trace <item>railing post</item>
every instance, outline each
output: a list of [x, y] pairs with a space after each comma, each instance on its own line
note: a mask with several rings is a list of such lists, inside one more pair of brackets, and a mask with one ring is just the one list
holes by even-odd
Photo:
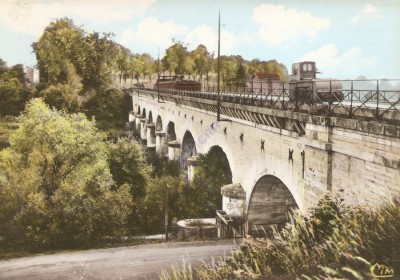
[[285, 105], [284, 101], [285, 97], [285, 84], [286, 83], [282, 82], [283, 87], [282, 88], [282, 97], [283, 95], [282, 102], [282, 109], [285, 109]]
[[350, 117], [354, 116], [353, 115], [353, 107], [352, 109], [353, 101], [353, 79], [351, 82], [351, 87], [350, 96], [351, 100], [350, 107]]
[[379, 80], [377, 80], [377, 89], [376, 93], [377, 97], [376, 110], [376, 119], [380, 118], [379, 117]]
[[332, 114], [331, 109], [332, 102], [330, 98], [333, 96], [332, 89], [332, 85], [330, 80], [329, 84], [330, 83], [329, 93], [329, 97], [331, 97], [327, 100], [329, 100], [328, 102], [328, 106], [329, 114]]

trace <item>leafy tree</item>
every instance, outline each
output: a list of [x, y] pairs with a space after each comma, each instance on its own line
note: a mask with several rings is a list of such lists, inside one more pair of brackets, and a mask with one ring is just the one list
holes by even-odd
[[141, 206], [141, 211], [145, 211], [147, 227], [145, 224], [143, 228], [152, 231], [153, 229], [160, 231], [164, 225], [165, 217], [171, 224], [171, 220], [178, 217], [183, 218], [185, 214], [179, 211], [178, 204], [181, 201], [180, 194], [184, 186], [182, 178], [169, 175], [165, 175], [156, 177], [150, 186], [146, 197]]
[[96, 130], [94, 123], [90, 122], [81, 114], [70, 115], [50, 108], [40, 99], [34, 99], [27, 105], [27, 109], [19, 118], [20, 127], [10, 137], [10, 147], [0, 152], [0, 232], [10, 241], [16, 232], [25, 238], [28, 243], [36, 246], [67, 245], [73, 245], [114, 234], [122, 230], [130, 213], [132, 202], [128, 185], [116, 186], [111, 175], [107, 160], [108, 156], [104, 135]]
[[118, 52], [116, 59], [117, 70], [119, 74], [119, 82], [122, 83], [122, 79], [124, 75], [124, 74], [128, 73], [129, 68], [129, 64], [130, 52], [128, 49], [121, 46], [120, 45], [120, 49]]
[[85, 112], [88, 117], [95, 117], [96, 121], [98, 127], [103, 130], [108, 132], [112, 136], [117, 135], [123, 128], [127, 119], [128, 114], [130, 107], [130, 102], [129, 95], [118, 89], [112, 88], [107, 90], [105, 89], [101, 89], [96, 92], [92, 91], [92, 96], [89, 101], [85, 103], [86, 112]]
[[108, 146], [110, 153], [110, 158], [109, 160], [111, 173], [117, 186], [125, 184], [129, 186], [132, 195], [136, 198], [141, 198], [145, 196], [147, 188], [151, 181], [151, 175], [152, 169], [146, 162], [144, 149], [136, 140], [125, 138], [120, 138], [115, 142], [110, 142]]
[[146, 53], [141, 55], [138, 58], [141, 64], [140, 75], [142, 75], [144, 79], [146, 79], [146, 75], [151, 76], [151, 74], [155, 72], [155, 70], [153, 60], [149, 54]]
[[0, 59], [0, 115], [18, 115], [23, 109], [25, 104], [29, 97], [33, 95], [34, 89], [26, 85], [25, 80], [25, 75], [21, 64], [17, 64], [10, 68], [8, 68], [5, 62]]
[[107, 86], [112, 83], [111, 76], [111, 70], [118, 52], [118, 48], [116, 44], [110, 40], [112, 33], [103, 33], [101, 36], [97, 31], [85, 37], [84, 44], [83, 66], [80, 72], [77, 72], [81, 75], [83, 84], [85, 89], [98, 89]]
[[199, 159], [196, 168], [192, 186], [184, 189], [182, 207], [185, 207], [180, 211], [188, 213], [188, 216], [195, 217], [211, 217], [215, 216], [215, 210], [222, 209], [221, 187], [232, 182], [232, 176], [229, 164], [225, 154], [221, 148], [217, 147], [213, 147], [207, 154], [198, 154]]
[[0, 58], [0, 75], [4, 74], [8, 69], [6, 61], [4, 61], [4, 60]]
[[73, 21], [67, 18], [63, 18], [51, 22], [38, 41], [32, 44], [33, 49], [36, 56], [38, 68], [39, 68], [43, 88], [48, 90], [39, 92], [39, 96], [43, 97], [47, 103], [59, 109], [74, 111], [79, 109], [80, 92], [82, 88], [82, 79], [81, 74], [84, 68], [83, 63], [85, 49], [84, 40], [85, 33], [82, 29], [74, 25]]
[[166, 51], [166, 53], [162, 60], [163, 68], [169, 70], [171, 75], [173, 71], [176, 75], [184, 74], [185, 72], [185, 62], [187, 62], [187, 59], [186, 59], [189, 54], [187, 50], [187, 46], [185, 46], [183, 42], [173, 40], [173, 45], [169, 47]]
[[246, 69], [246, 68], [243, 63], [240, 62], [238, 66], [237, 72], [236, 75], [236, 80], [239, 81], [244, 81], [246, 80], [248, 75]]
[[208, 75], [211, 69], [211, 57], [207, 49], [204, 45], [200, 44], [191, 54], [194, 60], [194, 70], [197, 75], [199, 75], [201, 81], [203, 79], [203, 75]]
[[[33, 49], [36, 56], [38, 67], [40, 71], [41, 79], [47, 84], [51, 84], [55, 85], [59, 83], [65, 84], [69, 82], [71, 78], [74, 79], [73, 75], [82, 70], [82, 66], [84, 54], [84, 31], [80, 28], [74, 25], [73, 21], [67, 18], [63, 18], [51, 22], [48, 27], [45, 28], [44, 32], [38, 41], [32, 44]], [[75, 70], [71, 72], [71, 67], [75, 68]]]

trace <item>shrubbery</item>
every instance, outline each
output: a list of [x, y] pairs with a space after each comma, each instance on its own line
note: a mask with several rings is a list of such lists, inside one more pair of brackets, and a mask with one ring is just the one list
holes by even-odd
[[10, 135], [10, 147], [0, 151], [0, 233], [2, 245], [14, 247], [20, 244], [26, 247], [71, 247], [108, 236], [122, 233], [132, 210], [131, 186], [127, 184], [115, 184], [109, 166], [109, 151], [103, 134], [81, 114], [68, 114], [49, 108], [41, 99], [35, 99], [27, 105], [27, 109], [19, 118], [19, 128]]

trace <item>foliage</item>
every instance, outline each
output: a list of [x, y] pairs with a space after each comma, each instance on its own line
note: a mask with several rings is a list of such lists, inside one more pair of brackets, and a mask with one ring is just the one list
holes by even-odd
[[353, 208], [345, 207], [337, 200], [326, 197], [312, 211], [310, 215], [305, 217], [296, 212], [290, 218], [290, 223], [280, 232], [275, 231], [272, 240], [261, 238], [257, 239], [247, 238], [243, 246], [233, 252], [232, 256], [217, 265], [203, 265], [189, 277], [186, 268], [180, 272], [170, 273], [165, 273], [162, 279], [376, 279], [381, 277], [400, 276], [400, 269], [398, 258], [400, 251], [400, 202], [389, 202], [372, 211], [361, 207]]
[[212, 58], [206, 47], [204, 45], [200, 44], [195, 50], [191, 52], [191, 56], [193, 57], [194, 61], [194, 70], [197, 75], [199, 75], [200, 79], [201, 81], [203, 76], [204, 75], [208, 75], [208, 74], [211, 70], [211, 66]]
[[112, 34], [95, 32], [88, 34], [80, 28], [74, 25], [73, 21], [67, 18], [63, 18], [50, 23], [39, 40], [32, 45], [37, 59], [42, 81], [41, 89], [38, 96], [43, 98], [46, 102], [58, 109], [72, 112], [85, 111], [88, 117], [95, 116], [101, 129], [112, 131], [116, 128], [120, 129], [126, 119], [129, 103], [127, 103], [124, 94], [112, 87], [112, 72], [118, 70], [121, 76], [127, 70], [129, 51], [111, 40]]
[[67, 18], [64, 18], [53, 21], [45, 29], [42, 35], [38, 41], [32, 44], [33, 49], [36, 56], [38, 68], [39, 68], [42, 81], [49, 85], [55, 85], [59, 83], [65, 84], [76, 79], [74, 76], [80, 69], [83, 63], [85, 47], [84, 40], [84, 31], [80, 28], [74, 25], [73, 21]]
[[8, 68], [6, 62], [0, 59], [0, 115], [12, 115], [17, 116], [24, 108], [25, 102], [33, 95], [34, 89], [28, 86], [25, 82], [25, 76], [22, 65], [18, 64]]
[[122, 91], [114, 88], [106, 90], [107, 89], [100, 89], [96, 92], [93, 92], [92, 97], [89, 101], [87, 101], [84, 107], [86, 108], [86, 115], [89, 117], [95, 116], [97, 124], [100, 129], [107, 131], [112, 135], [117, 135], [123, 128], [127, 119], [130, 105], [130, 100], [129, 96]]
[[109, 168], [107, 147], [104, 141], [104, 135], [98, 132], [94, 125], [81, 114], [70, 115], [47, 107], [41, 99], [35, 99], [27, 105], [27, 109], [19, 118], [20, 127], [10, 137], [10, 147], [0, 152], [0, 226], [0, 235], [5, 236], [5, 240], [10, 244], [21, 238], [28, 244], [32, 246], [71, 246], [116, 233], [123, 229], [131, 209], [132, 201], [128, 184], [112, 188], [114, 184]]
[[164, 69], [169, 71], [171, 74], [172, 72], [178, 75], [183, 74], [187, 72], [187, 71], [191, 65], [188, 65], [188, 59], [189, 53], [187, 50], [187, 46], [182, 42], [173, 40], [173, 45], [170, 46], [166, 51], [166, 53], [162, 60], [162, 64]]
[[145, 152], [142, 146], [135, 140], [127, 138], [120, 138], [115, 142], [109, 142], [108, 147], [110, 154], [109, 160], [111, 173], [117, 186], [120, 186], [125, 184], [129, 186], [130, 190], [132, 196], [140, 198], [145, 196], [147, 188], [150, 183], [152, 170], [145, 160]]
[[164, 175], [155, 177], [147, 192], [147, 194], [144, 200], [140, 202], [140, 207], [138, 207], [138, 216], [143, 217], [143, 223], [139, 224], [144, 231], [150, 233], [159, 233], [164, 224], [164, 217], [166, 210], [168, 213], [169, 225], [173, 219], [177, 219], [185, 217], [185, 213], [179, 212], [179, 207], [181, 190], [184, 188], [184, 183], [181, 177], [176, 177], [169, 175]]
[[220, 191], [222, 186], [228, 184], [232, 183], [232, 176], [228, 160], [221, 148], [214, 147], [206, 154], [199, 154], [192, 185], [184, 190], [183, 195], [183, 201], [182, 205], [185, 209], [183, 211], [187, 212], [189, 217], [215, 217], [215, 210], [222, 209], [222, 201]]

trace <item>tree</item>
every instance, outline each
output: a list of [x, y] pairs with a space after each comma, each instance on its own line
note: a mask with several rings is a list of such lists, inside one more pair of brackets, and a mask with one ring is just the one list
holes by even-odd
[[4, 74], [8, 69], [6, 61], [4, 61], [4, 60], [0, 58], [0, 75]]
[[196, 74], [200, 76], [200, 81], [202, 81], [203, 75], [207, 75], [211, 69], [211, 57], [207, 49], [204, 45], [200, 44], [193, 52], [192, 50], [191, 56], [193, 57], [194, 63], [194, 70]]
[[141, 63], [140, 75], [142, 75], [145, 81], [147, 75], [151, 76], [150, 75], [155, 72], [155, 70], [153, 60], [150, 55], [145, 53], [145, 54], [140, 55], [138, 58]]
[[0, 59], [0, 115], [18, 115], [23, 109], [25, 104], [29, 97], [33, 95], [34, 89], [26, 85], [25, 80], [25, 75], [21, 64], [17, 64], [10, 68], [7, 67], [6, 62]]
[[222, 209], [221, 187], [232, 182], [232, 175], [228, 161], [224, 152], [218, 147], [214, 147], [206, 154], [199, 154], [192, 185], [191, 187], [185, 188], [182, 194], [183, 200], [181, 203], [182, 207], [181, 212], [187, 213], [188, 216], [193, 217], [211, 217], [215, 216], [215, 210]]
[[48, 246], [64, 244], [73, 245], [114, 234], [122, 230], [127, 221], [132, 205], [129, 186], [125, 185], [116, 186], [109, 169], [107, 147], [102, 133], [98, 132], [93, 123], [88, 121], [83, 114], [68, 114], [49, 108], [41, 99], [34, 99], [28, 104], [26, 109], [19, 119], [20, 127], [10, 137], [10, 147], [0, 152], [0, 232], [10, 239], [15, 234], [10, 234], [11, 229], [25, 237], [27, 242], [36, 246]]
[[127, 49], [121, 46], [116, 57], [116, 60], [117, 70], [119, 74], [119, 83], [122, 83], [122, 79], [125, 73], [126, 74], [127, 74], [129, 69], [129, 65], [130, 51]]
[[82, 88], [82, 78], [81, 74], [85, 70], [83, 65], [85, 53], [84, 37], [85, 35], [82, 29], [74, 25], [73, 21], [67, 18], [63, 18], [50, 23], [38, 41], [32, 44], [33, 49], [36, 56], [38, 66], [44, 91], [39, 92], [39, 96], [44, 98], [47, 103], [59, 109], [71, 111], [77, 111], [79, 108], [80, 99], [79, 95]]
[[112, 33], [103, 33], [101, 36], [97, 31], [85, 37], [83, 64], [83, 69], [79, 73], [82, 78], [82, 83], [85, 89], [92, 89], [96, 90], [107, 86], [112, 83], [111, 72], [114, 62], [118, 52], [118, 48], [116, 44], [109, 39], [112, 37]]
[[[63, 18], [51, 22], [48, 27], [45, 28], [44, 32], [38, 41], [32, 44], [33, 49], [36, 56], [38, 67], [40, 71], [41, 79], [48, 85], [52, 84], [55, 85], [59, 83], [65, 84], [69, 82], [71, 78], [76, 79], [70, 76], [83, 71], [82, 66], [85, 48], [84, 43], [84, 31], [80, 28], [75, 26], [72, 20], [67, 18]], [[74, 71], [70, 71], [71, 67], [73, 67]]]
[[173, 40], [173, 45], [169, 47], [166, 51], [166, 53], [162, 60], [163, 68], [169, 70], [171, 75], [173, 71], [176, 75], [180, 75], [185, 73], [185, 65], [186, 59], [189, 54], [187, 50], [187, 46], [185, 46], [183, 42]]
[[242, 82], [246, 80], [248, 75], [246, 69], [246, 68], [243, 63], [240, 62], [238, 66], [237, 72], [236, 75], [236, 80], [240, 82]]
[[143, 198], [151, 181], [151, 175], [152, 169], [146, 162], [144, 148], [135, 140], [126, 138], [120, 138], [115, 142], [109, 142], [108, 147], [110, 154], [109, 162], [110, 164], [110, 170], [116, 185], [129, 185], [131, 194], [136, 198]]

